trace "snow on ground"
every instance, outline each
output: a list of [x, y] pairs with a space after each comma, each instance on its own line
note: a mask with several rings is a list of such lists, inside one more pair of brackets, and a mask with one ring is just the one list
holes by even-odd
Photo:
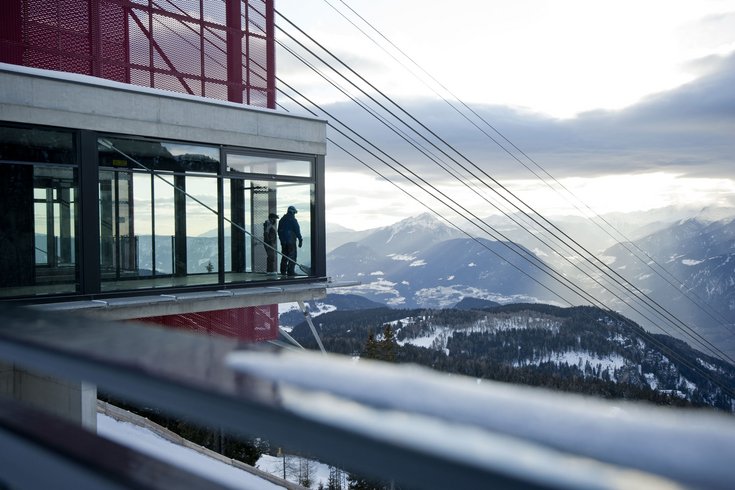
[[494, 301], [501, 304], [510, 303], [533, 303], [538, 302], [536, 298], [522, 295], [503, 296], [488, 290], [462, 284], [454, 284], [450, 286], [439, 286], [431, 288], [423, 288], [415, 292], [414, 296], [418, 305], [437, 305], [441, 308], [451, 307], [465, 297], [469, 297]]
[[328, 304], [318, 302], [315, 304], [316, 308], [315, 310], [310, 310], [310, 316], [314, 317], [331, 312], [335, 311], [337, 310], [336, 306]]
[[151, 431], [127, 422], [118, 421], [104, 414], [97, 414], [97, 430], [99, 435], [123, 445], [216, 482], [236, 488], [256, 490], [275, 490], [284, 488], [252, 474], [206, 456], [192, 449], [177, 445], [159, 436]]
[[524, 360], [519, 363], [514, 363], [514, 368], [523, 365], [538, 365], [544, 362], [551, 362], [555, 364], [561, 364], [565, 363], [570, 366], [575, 365], [584, 370], [587, 362], [589, 362], [590, 366], [595, 369], [599, 368], [601, 373], [607, 368], [613, 381], [614, 379], [614, 370], [623, 367], [627, 364], [626, 360], [618, 354], [612, 354], [604, 356], [595, 355], [587, 351], [569, 351], [567, 352], [555, 352], [545, 356], [539, 357], [533, 360]]
[[705, 261], [701, 260], [696, 260], [688, 259], [684, 259], [680, 262], [684, 265], [688, 266], [692, 266], [697, 265]]
[[[447, 340], [454, 330], [448, 327], [438, 326], [432, 327], [430, 332], [422, 336], [398, 341], [398, 344], [402, 346], [406, 344], [414, 345], [414, 346], [427, 348], [436, 347], [443, 349], [446, 348]], [[434, 344], [440, 340], [441, 340], [441, 346]]]
[[[306, 306], [309, 310], [310, 316], [312, 317], [316, 317], [320, 315], [334, 311], [337, 309], [334, 305], [332, 305], [317, 301], [314, 305], [313, 309], [308, 303]], [[299, 311], [298, 303], [283, 303], [278, 305], [279, 316], [284, 313], [292, 311]]]
[[298, 304], [294, 302], [290, 303], [279, 303], [278, 306], [278, 312], [279, 316], [284, 313], [299, 309]]
[[[283, 479], [284, 471], [284, 463], [285, 465], [286, 479], [295, 483], [298, 478], [289, 475], [290, 471], [299, 469], [299, 457], [285, 455], [285, 462], [283, 457], [264, 455], [256, 463], [256, 468]], [[317, 488], [321, 482], [326, 489], [329, 480], [330, 466], [320, 462], [311, 460], [302, 460], [304, 465], [308, 463], [310, 467], [309, 475], [312, 481], [311, 488]]]
[[382, 277], [369, 283], [364, 283], [359, 285], [342, 288], [342, 294], [359, 294], [369, 292], [373, 294], [386, 295], [393, 296], [385, 301], [387, 305], [397, 305], [405, 303], [405, 299], [395, 287], [397, 283], [389, 281]]
[[416, 260], [416, 256], [408, 254], [388, 254], [387, 257], [389, 257], [393, 260], [398, 261], [404, 261], [411, 262]]
[[707, 362], [700, 358], [697, 358], [698, 363], [709, 370], [715, 372], [721, 372], [724, 371], [720, 368], [708, 362]]
[[[487, 317], [476, 322], [472, 325], [467, 327], [451, 327], [436, 325], [431, 325], [423, 335], [398, 341], [399, 345], [411, 344], [415, 346], [443, 350], [449, 355], [447, 348], [447, 342], [454, 332], [473, 333], [481, 333], [512, 329], [541, 328], [557, 330], [561, 322], [539, 317], [523, 317], [514, 316], [507, 318]], [[408, 317], [390, 323], [395, 327], [399, 321], [405, 325], [415, 323], [415, 318]]]

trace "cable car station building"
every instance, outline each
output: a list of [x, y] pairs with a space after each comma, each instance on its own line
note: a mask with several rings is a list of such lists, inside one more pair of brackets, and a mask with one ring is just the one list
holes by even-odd
[[[92, 317], [117, 320], [136, 319], [233, 336], [245, 340], [266, 340], [278, 337], [278, 303], [297, 302], [324, 296], [326, 290], [324, 200], [325, 121], [276, 111], [273, 5], [271, 0], [213, 0], [146, 2], [119, 0], [62, 1], [6, 0], [0, 9], [0, 301], [34, 304], [45, 310], [82, 312]], [[296, 258], [295, 277], [269, 273], [262, 226], [270, 214], [284, 215], [289, 206], [295, 206], [304, 242]], [[280, 246], [276, 245], [276, 272], [281, 261]]]

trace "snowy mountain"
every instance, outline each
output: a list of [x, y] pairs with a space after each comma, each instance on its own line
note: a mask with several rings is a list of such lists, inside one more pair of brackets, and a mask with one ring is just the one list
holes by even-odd
[[[471, 240], [427, 213], [363, 235], [327, 254], [327, 273], [337, 280], [357, 280], [362, 284], [347, 291], [393, 307], [448, 307], [467, 297], [486, 299], [503, 304], [513, 302], [544, 302], [560, 304], [559, 299], [535, 281], [539, 280], [566, 298], [570, 295], [545, 278], [543, 273], [511, 252], [500, 242], [483, 239]], [[648, 223], [642, 215], [610, 215], [606, 220], [635, 241], [610, 246], [611, 235], [604, 240], [591, 238], [593, 225], [582, 218], [565, 218], [558, 221], [558, 226], [607, 263], [616, 273], [621, 275], [731, 357], [735, 358], [735, 222], [732, 218], [716, 221], [694, 219], [666, 222], [672, 211], [651, 213]], [[629, 294], [600, 289], [597, 276], [584, 276], [573, 265], [580, 261], [574, 256], [562, 257], [553, 253], [539, 240], [532, 239], [519, 225], [498, 217], [487, 220], [506, 236], [522, 244], [538, 258], [616, 310], [632, 318], [650, 331], [661, 331], [655, 323], [619, 300]], [[665, 333], [691, 341], [681, 330], [655, 319]], [[721, 216], [725, 211], [702, 210], [702, 216]], [[605, 249], [594, 248], [605, 243]], [[510, 258], [510, 263], [497, 257]]]
[[[616, 245], [602, 252], [608, 264], [637, 287], [665, 306], [689, 326], [732, 357], [735, 357], [735, 220], [708, 222], [691, 219], [681, 221], [634, 242]], [[625, 308], [621, 306], [620, 311], [625, 312]], [[672, 335], [679, 335], [675, 330]]]
[[[366, 355], [367, 340], [371, 331], [378, 342], [384, 340], [383, 331], [390, 324], [396, 343], [395, 361], [423, 364], [442, 371], [468, 375], [483, 379], [493, 379], [616, 398], [643, 399], [663, 404], [714, 406], [730, 412], [735, 411], [735, 366], [709, 356], [670, 336], [649, 333], [625, 317], [592, 307], [561, 308], [542, 304], [514, 304], [483, 310], [367, 310], [360, 313], [335, 311], [321, 316], [318, 323], [326, 350], [354, 355]], [[316, 347], [308, 327], [302, 323], [291, 334], [308, 347]]]
[[410, 307], [444, 307], [452, 305], [467, 296], [502, 302], [519, 301], [554, 300], [533, 279], [534, 267], [509, 250], [504, 243], [485, 239], [471, 239], [429, 215], [425, 214], [377, 230], [363, 239], [340, 246], [327, 255], [327, 273], [336, 280], [359, 281], [363, 284], [345, 290], [391, 306]]
[[327, 253], [346, 243], [359, 240], [374, 232], [376, 230], [371, 230], [357, 231], [337, 224], [327, 223], [326, 230], [326, 249]]
[[[447, 240], [410, 253], [394, 252], [379, 254], [367, 245], [350, 243], [340, 247], [327, 256], [328, 273], [335, 279], [361, 281], [361, 285], [345, 289], [391, 306], [412, 307], [444, 307], [452, 305], [467, 296], [488, 299], [503, 303], [515, 301], [535, 301], [538, 297], [547, 298], [532, 279], [534, 271], [530, 264], [510, 254], [502, 243], [481, 239], [473, 240], [464, 238]], [[510, 255], [508, 260], [501, 258]]]
[[386, 227], [378, 228], [359, 241], [367, 245], [379, 254], [410, 254], [446, 240], [465, 236], [462, 232], [441, 221], [432, 214], [424, 213], [417, 216], [408, 218]]

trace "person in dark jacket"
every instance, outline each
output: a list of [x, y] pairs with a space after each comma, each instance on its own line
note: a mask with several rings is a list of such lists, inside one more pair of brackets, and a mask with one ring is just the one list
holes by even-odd
[[277, 235], [277, 230], [276, 228], [278, 217], [275, 213], [270, 213], [268, 219], [263, 224], [263, 241], [267, 256], [267, 273], [271, 274], [276, 274], [276, 257]]
[[294, 206], [289, 206], [286, 214], [282, 217], [278, 223], [278, 235], [281, 245], [282, 256], [280, 266], [280, 273], [283, 275], [294, 276], [297, 256], [297, 251], [296, 247], [298, 239], [298, 247], [300, 248], [303, 243], [299, 225], [295, 215], [298, 212]]

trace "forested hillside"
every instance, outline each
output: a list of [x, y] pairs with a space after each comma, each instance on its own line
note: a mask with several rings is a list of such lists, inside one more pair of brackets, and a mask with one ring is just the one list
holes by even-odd
[[[445, 372], [475, 377], [538, 386], [611, 398], [646, 400], [659, 404], [689, 406], [709, 406], [732, 412], [735, 407], [732, 396], [735, 391], [735, 368], [729, 364], [695, 350], [682, 341], [663, 335], [651, 334], [624, 317], [591, 307], [562, 308], [537, 304], [514, 304], [479, 310], [398, 310], [383, 308], [358, 311], [335, 311], [315, 318], [326, 350], [347, 355], [379, 358], [404, 363], [417, 363]], [[291, 333], [309, 349], [317, 346], [306, 324], [299, 324]]]

